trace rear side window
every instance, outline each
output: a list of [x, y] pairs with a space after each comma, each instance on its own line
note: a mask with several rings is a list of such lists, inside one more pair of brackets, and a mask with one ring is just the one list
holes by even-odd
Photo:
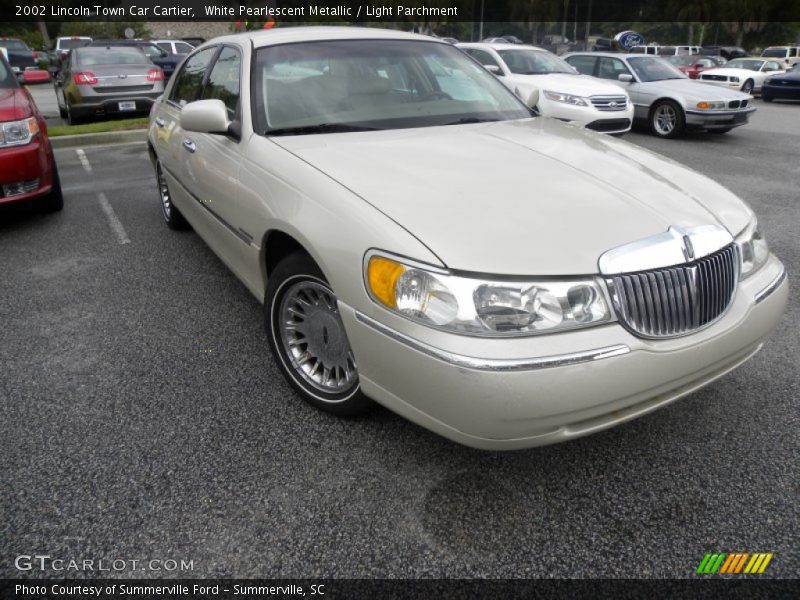
[[240, 92], [240, 74], [241, 58], [239, 52], [231, 47], [224, 47], [214, 64], [202, 93], [202, 99], [217, 99], [222, 100], [228, 110], [229, 118], [233, 119], [236, 114]]
[[594, 73], [597, 57], [589, 56], [572, 56], [565, 59], [568, 63], [576, 69], [582, 74], [589, 75], [593, 75]]
[[493, 58], [491, 54], [483, 50], [471, 48], [466, 48], [465, 51], [482, 65], [491, 65], [499, 67], [499, 65], [495, 59]]
[[597, 77], [605, 79], [618, 80], [619, 74], [630, 74], [630, 72], [627, 68], [622, 60], [610, 57], [600, 57], [599, 62], [599, 67]]
[[211, 47], [201, 51], [189, 58], [178, 75], [171, 93], [170, 100], [175, 103], [181, 106], [198, 99], [200, 94], [203, 79], [210, 62], [217, 50], [217, 47]]
[[170, 43], [163, 43], [163, 42], [157, 44], [159, 48], [166, 52], [170, 54], [172, 53], [172, 48]]

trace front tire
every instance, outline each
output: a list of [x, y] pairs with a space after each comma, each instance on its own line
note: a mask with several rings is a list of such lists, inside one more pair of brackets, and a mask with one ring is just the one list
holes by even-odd
[[56, 212], [63, 209], [63, 197], [59, 175], [55, 158], [51, 148], [52, 180], [52, 187], [49, 194], [36, 200], [35, 206], [38, 211], [46, 213]]
[[287, 380], [305, 401], [319, 409], [340, 416], [351, 416], [364, 412], [371, 403], [361, 392], [357, 368], [339, 312], [336, 296], [319, 268], [307, 254], [298, 251], [283, 259], [269, 276], [264, 302], [266, 330], [270, 348], [277, 363]]
[[685, 125], [685, 118], [681, 107], [675, 102], [668, 100], [664, 100], [655, 104], [650, 113], [649, 123], [651, 132], [658, 137], [671, 139], [679, 137], [684, 133]]
[[754, 83], [751, 79], [747, 79], [742, 86], [741, 91], [748, 94], [751, 94], [754, 88]]
[[156, 161], [156, 176], [157, 186], [163, 217], [168, 227], [174, 230], [183, 230], [188, 228], [188, 223], [180, 212], [174, 205], [172, 201], [172, 196], [167, 183], [160, 161]]

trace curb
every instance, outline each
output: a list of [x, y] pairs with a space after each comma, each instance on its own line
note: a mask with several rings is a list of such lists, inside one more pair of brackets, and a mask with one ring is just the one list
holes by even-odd
[[139, 130], [133, 130], [109, 132], [59, 136], [49, 138], [53, 148], [65, 148], [107, 144], [117, 144], [137, 142], [146, 142], [148, 129], [141, 129]]

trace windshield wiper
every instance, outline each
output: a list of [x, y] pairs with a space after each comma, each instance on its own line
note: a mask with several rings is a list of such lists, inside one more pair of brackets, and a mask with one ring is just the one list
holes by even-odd
[[320, 123], [322, 124], [270, 129], [266, 130], [265, 135], [270, 136], [301, 135], [321, 133], [334, 133], [347, 132], [370, 131], [378, 130], [378, 128], [372, 127], [340, 123]]
[[495, 122], [499, 119], [492, 118], [470, 117], [464, 117], [457, 120], [449, 122], [442, 124], [445, 126], [453, 125], [468, 124], [488, 122]]

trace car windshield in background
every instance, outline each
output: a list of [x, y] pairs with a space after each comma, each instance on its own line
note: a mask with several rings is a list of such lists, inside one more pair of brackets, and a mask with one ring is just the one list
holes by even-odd
[[87, 39], [63, 39], [59, 41], [59, 48], [63, 50], [67, 50], [87, 46], [91, 44], [93, 40]]
[[765, 61], [760, 60], [748, 59], [735, 59], [728, 62], [725, 66], [725, 68], [743, 69], [755, 71], [759, 71], [763, 65]]
[[554, 73], [576, 74], [576, 71], [564, 61], [556, 56], [545, 52], [529, 49], [515, 49], [513, 50], [498, 50], [498, 53], [506, 64], [511, 72], [515, 74], [530, 75], [536, 75]]
[[774, 58], [785, 58], [787, 53], [785, 48], [768, 48], [762, 52], [761, 56], [765, 57]]
[[665, 60], [672, 64], [686, 67], [691, 66], [695, 63], [696, 57], [691, 55], [678, 55], [672, 56], [665, 57]]
[[149, 60], [145, 57], [143, 53], [136, 48], [83, 48], [76, 50], [75, 63], [83, 67], [105, 65], [115, 65], [126, 64], [130, 65], [141, 64], [148, 64]]
[[19, 87], [16, 77], [5, 60], [0, 55], [0, 89], [14, 89]]
[[405, 128], [528, 118], [532, 115], [523, 104], [492, 75], [453, 46], [436, 42], [348, 40], [289, 44], [262, 48], [257, 51], [253, 106], [254, 119], [260, 132], [270, 135]]
[[23, 42], [19, 40], [13, 39], [0, 39], [0, 46], [7, 48], [10, 51], [25, 51], [29, 50], [28, 46]]
[[688, 78], [681, 71], [664, 59], [650, 56], [628, 58], [628, 63], [642, 82], [649, 82], [673, 79], [683, 79]]

